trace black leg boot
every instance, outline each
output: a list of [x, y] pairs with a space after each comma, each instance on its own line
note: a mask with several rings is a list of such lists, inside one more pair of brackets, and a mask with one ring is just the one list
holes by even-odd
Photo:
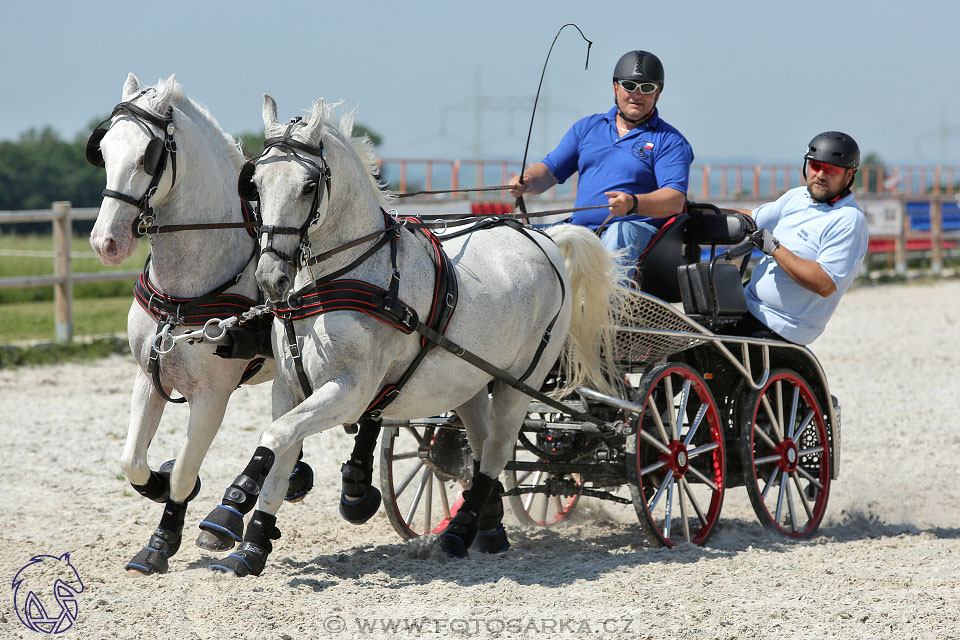
[[212, 510], [200, 524], [201, 533], [197, 540], [197, 546], [212, 551], [223, 551], [231, 548], [243, 539], [243, 516], [250, 512], [256, 504], [262, 484], [273, 465], [275, 455], [268, 448], [258, 447], [243, 473], [236, 478], [231, 486], [226, 490], [221, 504]]
[[284, 500], [293, 503], [301, 501], [305, 496], [314, 487], [314, 474], [312, 469], [307, 463], [302, 460], [303, 455], [302, 444], [296, 465], [290, 474], [288, 488]]
[[362, 417], [359, 424], [359, 429], [355, 439], [355, 445], [350, 458], [341, 468], [342, 484], [339, 512], [344, 519], [353, 524], [363, 524], [375, 515], [382, 501], [381, 491], [372, 486], [373, 454], [380, 432], [381, 421]]
[[253, 512], [243, 541], [234, 552], [217, 564], [211, 565], [211, 569], [230, 572], [239, 577], [250, 575], [259, 576], [265, 567], [268, 555], [273, 549], [271, 541], [281, 538], [280, 530], [275, 526], [277, 517], [258, 510]]
[[[492, 492], [481, 510], [478, 520], [478, 530], [477, 535], [471, 547], [483, 553], [500, 553], [506, 551], [510, 545], [502, 523], [504, 511], [502, 494], [505, 490], [499, 479], [495, 483]], [[480, 474], [479, 468], [480, 462], [474, 459], [474, 477]]]
[[182, 540], [182, 532], [187, 506], [187, 502], [179, 503], [168, 499], [160, 524], [151, 537], [146, 546], [142, 549], [126, 564], [125, 568], [145, 574], [164, 573], [168, 572], [168, 559], [178, 551]]
[[442, 550], [450, 557], [462, 558], [468, 555], [468, 549], [473, 543], [477, 535], [479, 518], [484, 505], [496, 486], [497, 480], [479, 472], [474, 476], [471, 489], [463, 493], [464, 501], [458, 511], [445, 528], [439, 535], [439, 543]]

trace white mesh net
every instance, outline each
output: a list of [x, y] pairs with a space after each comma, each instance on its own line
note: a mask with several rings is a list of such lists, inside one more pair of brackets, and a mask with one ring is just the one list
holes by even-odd
[[[621, 363], [653, 364], [666, 356], [706, 343], [707, 339], [699, 337], [712, 335], [700, 325], [686, 317], [675, 307], [656, 298], [640, 293], [629, 297], [627, 306], [623, 308], [620, 322], [616, 332], [616, 343], [615, 359]], [[683, 335], [664, 335], [653, 333], [646, 330], [659, 330], [685, 333]]]

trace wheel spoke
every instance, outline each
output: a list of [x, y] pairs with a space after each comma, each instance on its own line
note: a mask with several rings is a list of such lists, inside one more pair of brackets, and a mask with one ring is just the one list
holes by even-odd
[[760, 436], [763, 441], [772, 449], [776, 448], [776, 444], [760, 427], [759, 423], [754, 423], [753, 428], [754, 433]]
[[[689, 524], [687, 520], [687, 513], [685, 497], [681, 486], [680, 490], [677, 492], [680, 506], [682, 527], [685, 541], [690, 542], [691, 540]], [[684, 479], [680, 478], [681, 482]]]
[[789, 422], [788, 421], [789, 428], [784, 430], [788, 433], [789, 438], [794, 439], [799, 425], [795, 424], [798, 405], [800, 397], [800, 388], [794, 385], [791, 402], [791, 406]]
[[411, 451], [400, 453], [396, 453], [392, 455], [392, 460], [401, 460], [412, 459], [418, 457], [418, 451], [414, 450], [415, 451]]
[[680, 481], [681, 486], [690, 500], [692, 506], [700, 521], [702, 526], [707, 524], [707, 521], [697, 500], [690, 487], [690, 485], [685, 478], [681, 478]]
[[[766, 395], [763, 395], [761, 401], [773, 428], [778, 441], [782, 441], [784, 436], [779, 422], [774, 414], [774, 412]], [[774, 442], [772, 446], [776, 446]], [[756, 431], [756, 424], [755, 429]]]
[[760, 495], [765, 499], [768, 493], [770, 488], [775, 485], [776, 479], [780, 472], [779, 466], [771, 475]]
[[410, 433], [416, 440], [419, 446], [423, 444], [423, 438], [414, 428], [409, 426], [405, 426], [404, 429]]
[[706, 414], [707, 410], [707, 405], [703, 404], [698, 411], [687, 435], [684, 440], [684, 445], [688, 447], [702, 422], [703, 418]]
[[696, 468], [692, 466], [688, 468], [687, 472], [692, 474], [698, 478], [702, 482], [708, 486], [714, 491], [719, 490], [719, 487], [711, 480]]
[[823, 453], [825, 449], [822, 445], [807, 449], [798, 450], [798, 456], [804, 456], [819, 453]]
[[565, 512], [563, 502], [561, 496], [553, 496], [553, 501], [556, 506], [556, 513], [558, 517], [562, 517]]
[[434, 475], [433, 468], [428, 471], [430, 477], [427, 482], [425, 496], [424, 534], [431, 532], [433, 528], [432, 525], [432, 505], [434, 480], [439, 483], [441, 481]]
[[[524, 510], [529, 513], [531, 509], [531, 505], [536, 494], [537, 493], [530, 493], [524, 503]], [[532, 485], [534, 488], [538, 486], [542, 477], [543, 473], [542, 471], [537, 471]]]
[[783, 416], [783, 380], [778, 380], [775, 387], [775, 391], [777, 414], [777, 422], [781, 429], [779, 435], [781, 440], [783, 439], [786, 432]]
[[648, 506], [648, 510], [652, 513], [660, 499], [665, 489], [667, 484], [672, 481], [673, 475], [673, 471], [671, 470], [666, 474], [662, 483], [651, 502], [650, 502]]
[[667, 502], [665, 512], [664, 537], [669, 540], [671, 536], [672, 510], [672, 506], [675, 482], [671, 477], [668, 487], [667, 494]]
[[817, 487], [819, 491], [824, 488], [821, 482], [802, 467], [797, 467], [796, 471], [798, 472]]
[[[681, 393], [680, 405], [678, 408], [676, 419], [676, 423], [678, 428], [683, 424], [683, 421], [686, 416], [686, 409], [689, 398], [691, 386], [691, 381], [685, 378]], [[674, 439], [679, 439], [678, 431], [674, 431]]]
[[767, 464], [781, 461], [782, 456], [776, 454], [773, 455], [755, 458], [754, 462], [756, 465]]
[[[652, 411], [654, 422], [661, 436], [663, 443], [669, 443], [670, 439], [666, 432], [666, 430], [661, 417], [660, 412], [655, 400], [651, 394], [649, 397], [649, 404], [652, 408]], [[652, 440], [651, 443], [655, 444]]]
[[542, 494], [542, 507], [540, 513], [540, 522], [546, 525], [547, 521], [547, 514], [550, 501], [549, 498], [551, 497], [546, 494]]
[[795, 435], [791, 437], [795, 440], [799, 440], [802, 435], [806, 429], [814, 424], [812, 420], [814, 416], [814, 412], [811, 409], [805, 416], [802, 421], [798, 424]]
[[704, 453], [715, 450], [719, 447], [719, 444], [715, 442], [712, 442], [705, 445], [692, 449], [687, 452], [688, 459], [692, 459]]
[[663, 453], [667, 455], [671, 455], [672, 451], [663, 443], [657, 440], [654, 436], [643, 430], [640, 431], [640, 436], [646, 441]]
[[808, 520], [813, 518], [813, 514], [805, 493], [801, 487], [799, 479], [795, 471], [791, 476], [798, 495], [806, 513]]
[[404, 479], [397, 488], [395, 495], [399, 497], [419, 471], [424, 465], [424, 460], [419, 460], [417, 465], [406, 475]]
[[427, 468], [421, 476], [417, 489], [410, 507], [408, 510], [405, 520], [409, 525], [412, 525], [414, 516], [425, 488], [425, 484], [428, 483], [432, 474], [432, 469]]
[[674, 410], [674, 401], [675, 397], [673, 392], [672, 375], [670, 373], [662, 379], [664, 380], [666, 395], [666, 407], [668, 414], [671, 436], [670, 441], [677, 440], [677, 416]]
[[792, 494], [791, 483], [784, 477], [785, 492], [786, 502], [792, 531], [796, 532], [798, 530], [796, 517]]
[[775, 513], [775, 521], [778, 525], [782, 519], [785, 494], [787, 484], [782, 478], [779, 487], [779, 491]]
[[445, 519], [451, 517], [449, 502], [445, 483], [439, 481], [438, 477], [438, 481], [440, 492], [441, 502]]
[[655, 471], [665, 466], [667, 462], [661, 461], [658, 462], [641, 469], [641, 476], [645, 475], [653, 471]]
[[517, 485], [522, 485], [526, 480], [533, 472], [533, 471], [528, 470], [523, 472], [522, 473], [522, 474], [518, 476], [517, 481]]

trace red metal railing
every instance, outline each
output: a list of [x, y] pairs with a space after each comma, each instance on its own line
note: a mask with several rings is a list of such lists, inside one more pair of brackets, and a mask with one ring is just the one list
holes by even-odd
[[[504, 184], [520, 170], [519, 162], [503, 161], [389, 158], [381, 160], [382, 174], [396, 192], [441, 189], [453, 189]], [[787, 190], [802, 184], [799, 162], [795, 164], [760, 164], [754, 165], [728, 164], [694, 165], [691, 171], [689, 197], [703, 200], [774, 199]], [[856, 192], [893, 193], [916, 196], [938, 193], [952, 195], [960, 192], [960, 167], [948, 166], [864, 166], [859, 170]], [[576, 175], [568, 183], [551, 189], [549, 196], [560, 198], [574, 198], [576, 193]], [[471, 199], [501, 199], [505, 196], [493, 192], [485, 196], [470, 195]], [[441, 197], [467, 197], [446, 195]]]

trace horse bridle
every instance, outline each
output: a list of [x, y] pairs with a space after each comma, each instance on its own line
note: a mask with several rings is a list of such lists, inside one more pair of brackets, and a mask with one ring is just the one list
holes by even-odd
[[[113, 198], [136, 207], [141, 211], [140, 216], [134, 222], [132, 230], [135, 237], [140, 237], [149, 232], [155, 221], [153, 209], [150, 205], [150, 199], [156, 192], [169, 158], [173, 173], [171, 187], [176, 182], [176, 157], [177, 147], [173, 136], [175, 129], [173, 117], [173, 108], [169, 106], [164, 117], [157, 116], [132, 103], [147, 92], [143, 91], [130, 100], [122, 102], [115, 106], [109, 118], [98, 124], [88, 139], [85, 152], [87, 160], [95, 166], [103, 168], [105, 164], [100, 146], [101, 141], [109, 129], [102, 126], [121, 113], [130, 117], [151, 136], [144, 151], [143, 162], [144, 172], [151, 176], [151, 181], [143, 195], [139, 199], [124, 193], [105, 188], [102, 192], [102, 196]], [[162, 140], [154, 133], [149, 124], [159, 127], [164, 136]]]
[[[260, 235], [267, 235], [265, 247], [262, 242], [260, 248], [261, 253], [272, 253], [293, 267], [295, 272], [310, 261], [309, 229], [321, 219], [320, 205], [324, 202], [324, 189], [329, 197], [331, 185], [331, 170], [325, 158], [322, 140], [316, 145], [291, 138], [292, 129], [302, 118], [295, 118], [289, 124], [283, 135], [266, 139], [262, 154], [246, 162], [241, 169], [238, 180], [238, 194], [245, 200], [259, 202], [259, 194], [256, 186], [252, 179], [258, 161], [273, 148], [281, 149], [312, 169], [308, 184], [316, 183], [310, 213], [304, 223], [299, 227], [264, 225], [260, 226]], [[299, 235], [300, 243], [296, 256], [290, 256], [273, 247], [273, 236], [278, 235]], [[298, 150], [319, 158], [319, 163], [298, 153]]]

